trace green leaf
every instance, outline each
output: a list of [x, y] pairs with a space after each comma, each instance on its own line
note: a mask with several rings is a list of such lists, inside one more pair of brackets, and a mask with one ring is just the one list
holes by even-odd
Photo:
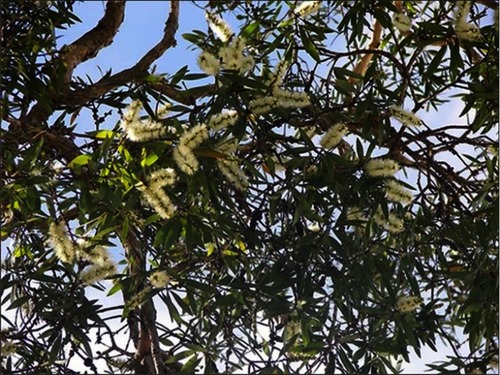
[[256, 21], [249, 24], [241, 31], [240, 36], [247, 39], [252, 36], [258, 28], [260, 24], [260, 21]]
[[80, 155], [73, 159], [68, 165], [69, 168], [74, 168], [74, 167], [87, 165], [91, 159], [91, 157], [90, 155], [82, 154], [84, 155]]
[[49, 363], [53, 363], [58, 359], [61, 349], [62, 338], [62, 334], [58, 333], [56, 338], [52, 341], [52, 345], [50, 350], [49, 359]]
[[18, 298], [13, 302], [11, 304], [7, 309], [8, 310], [14, 309], [20, 307], [26, 303], [30, 300], [30, 297], [28, 296], [23, 296]]
[[307, 31], [303, 26], [299, 28], [301, 40], [305, 49], [313, 59], [320, 63], [321, 60], [318, 51], [316, 47], [309, 36]]
[[429, 74], [433, 74], [436, 70], [439, 65], [442, 61], [445, 54], [447, 50], [447, 44], [445, 44], [436, 54], [429, 65], [428, 66], [426, 73]]
[[159, 158], [159, 156], [157, 154], [153, 153], [151, 153], [141, 161], [141, 166], [143, 167], [147, 167], [153, 165]]
[[180, 371], [180, 374], [194, 374], [195, 372], [196, 366], [200, 363], [201, 359], [195, 354], [184, 364]]
[[165, 363], [169, 364], [171, 363], [175, 363], [194, 354], [194, 351], [192, 350], [184, 350], [186, 351], [182, 351], [172, 356], [165, 361]]
[[107, 295], [108, 297], [116, 293], [122, 289], [122, 285], [120, 281], [117, 281], [108, 292]]
[[163, 300], [167, 307], [169, 312], [170, 318], [174, 321], [179, 325], [183, 325], [183, 321], [177, 309], [172, 302], [169, 295], [160, 294], [160, 298]]
[[101, 130], [94, 133], [93, 132], [93, 136], [97, 139], [103, 139], [114, 138], [114, 137], [116, 133], [112, 131], [108, 130]]

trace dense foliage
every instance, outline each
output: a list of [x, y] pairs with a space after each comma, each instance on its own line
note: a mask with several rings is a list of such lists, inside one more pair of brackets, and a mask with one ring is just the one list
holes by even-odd
[[[498, 145], [498, 3], [494, 1], [254, 1], [164, 2], [171, 8], [162, 37], [134, 66], [119, 72], [108, 70], [97, 82], [75, 74], [75, 68], [111, 44], [124, 18], [125, 1], [107, 2], [100, 22], [70, 45], [58, 46], [57, 37], [80, 21], [73, 1], [35, 1], [13, 0], [1, 2], [2, 140], [2, 231], [2, 371], [10, 373], [69, 373], [82, 359], [89, 372], [168, 374], [183, 371], [275, 373], [291, 372], [394, 373], [411, 352], [445, 343], [455, 354], [429, 366], [436, 371], [483, 372], [496, 367], [498, 348]], [[175, 48], [180, 13], [206, 12], [207, 24], [182, 36], [199, 65], [174, 72], [154, 72], [152, 63]], [[93, 123], [79, 124], [79, 115], [92, 112]], [[131, 337], [128, 343], [114, 338], [123, 329]], [[451, 104], [461, 112], [459, 119], [448, 113]], [[95, 290], [103, 291], [102, 298], [92, 299]], [[120, 294], [124, 303], [110, 303]]]

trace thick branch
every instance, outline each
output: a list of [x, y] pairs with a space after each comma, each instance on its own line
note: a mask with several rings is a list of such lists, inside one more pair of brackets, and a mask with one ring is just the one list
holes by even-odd
[[[179, 4], [179, 0], [172, 0], [170, 13], [165, 25], [164, 34], [161, 40], [140, 59], [133, 67], [126, 69], [111, 76], [102, 79], [93, 85], [80, 90], [77, 90], [71, 93], [71, 97], [62, 103], [64, 105], [84, 105], [90, 101], [94, 100], [115, 88], [134, 81], [139, 81], [147, 75], [147, 71], [152, 63], [160, 57], [170, 48], [176, 45], [175, 34], [178, 28]], [[182, 102], [183, 98], [179, 95], [175, 95], [173, 87], [168, 91]]]
[[[374, 29], [371, 41], [368, 47], [371, 50], [378, 49], [380, 44], [382, 30], [382, 26], [378, 20], [375, 20], [373, 28]], [[358, 74], [362, 76], [366, 73], [367, 68], [374, 54], [369, 53], [369, 54], [364, 55], [358, 63], [353, 70], [353, 72]], [[349, 78], [350, 83], [354, 83], [357, 79], [353, 77]]]
[[108, 1], [106, 7], [105, 14], [94, 28], [90, 30], [70, 45], [63, 48], [60, 60], [64, 65], [65, 70], [64, 79], [64, 84], [69, 84], [74, 70], [80, 63], [96, 56], [101, 49], [112, 43], [112, 41], [124, 19], [125, 0], [115, 0], [113, 1]]

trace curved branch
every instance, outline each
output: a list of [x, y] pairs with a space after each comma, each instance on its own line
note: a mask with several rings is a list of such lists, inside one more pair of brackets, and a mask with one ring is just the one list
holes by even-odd
[[100, 20], [97, 25], [68, 46], [64, 46], [62, 50], [60, 59], [65, 69], [64, 76], [64, 82], [67, 86], [71, 80], [75, 68], [81, 63], [96, 56], [99, 51], [112, 43], [112, 41], [124, 19], [125, 0], [111, 1], [108, 0], [104, 16]]
[[[94, 100], [115, 88], [131, 82], [140, 81], [147, 75], [147, 71], [152, 63], [164, 54], [170, 48], [176, 46], [175, 34], [178, 28], [179, 6], [179, 0], [172, 0], [169, 16], [166, 22], [162, 39], [152, 48], [132, 67], [121, 71], [111, 76], [104, 78], [92, 85], [83, 89], [72, 91], [70, 97], [60, 104], [74, 106], [84, 105], [90, 101]], [[182, 103], [183, 98], [179, 95], [173, 93], [174, 89], [169, 91]]]

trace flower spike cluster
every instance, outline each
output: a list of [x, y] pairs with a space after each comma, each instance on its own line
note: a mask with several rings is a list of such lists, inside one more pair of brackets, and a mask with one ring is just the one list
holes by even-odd
[[151, 285], [155, 288], [159, 289], [163, 289], [167, 287], [170, 282], [170, 277], [166, 272], [162, 271], [156, 271], [151, 274], [149, 278]]
[[220, 49], [217, 56], [207, 51], [202, 51], [197, 60], [198, 65], [206, 74], [215, 76], [219, 74], [222, 69], [234, 70], [240, 73], [245, 73], [249, 71], [253, 68], [255, 63], [253, 57], [245, 54], [246, 44], [246, 39], [239, 37], [235, 37], [229, 25], [218, 16], [210, 12], [206, 12], [206, 18], [210, 28], [214, 33], [222, 42], [227, 43], [232, 39], [231, 43], [227, 44]]
[[239, 73], [245, 73], [249, 71], [253, 68], [255, 63], [253, 57], [244, 53], [246, 47], [246, 43], [245, 39], [238, 37], [233, 40], [230, 44], [221, 48], [217, 57], [206, 51], [202, 51], [197, 60], [199, 66], [206, 74], [215, 76], [219, 74], [222, 69], [233, 70]]
[[347, 127], [343, 123], [339, 123], [330, 127], [320, 141], [320, 145], [324, 148], [331, 149], [337, 146], [341, 142], [343, 137], [347, 130]]
[[405, 188], [402, 184], [394, 180], [390, 179], [390, 180], [385, 181], [385, 188], [386, 196], [389, 201], [396, 202], [406, 205], [411, 203], [413, 199], [413, 196], [409, 190]]
[[62, 221], [58, 223], [50, 223], [48, 234], [49, 234], [49, 241], [54, 249], [55, 250], [55, 254], [62, 262], [69, 263], [73, 263], [75, 260], [77, 252], [77, 247], [68, 234], [66, 230], [65, 223]]
[[164, 219], [170, 219], [175, 213], [176, 209], [169, 196], [164, 191], [163, 187], [172, 186], [176, 181], [177, 176], [174, 170], [170, 168], [158, 170], [150, 175], [147, 186], [141, 186], [142, 194], [148, 204]]
[[278, 64], [278, 65], [274, 73], [272, 81], [272, 93], [268, 96], [259, 97], [249, 102], [249, 109], [253, 114], [258, 115], [267, 113], [276, 108], [302, 108], [310, 105], [310, 99], [306, 92], [297, 92], [281, 89], [279, 86], [283, 79], [283, 77], [286, 72], [287, 65], [283, 64]]
[[389, 107], [389, 108], [391, 115], [395, 117], [401, 124], [408, 127], [413, 126], [420, 126], [421, 124], [421, 119], [417, 116], [411, 112], [407, 111], [400, 107], [395, 105], [393, 105]]
[[181, 171], [189, 175], [193, 175], [199, 168], [199, 163], [192, 150], [197, 147], [208, 138], [208, 127], [204, 124], [198, 124], [184, 133], [180, 138], [178, 147], [173, 151], [173, 157], [177, 165]]
[[221, 67], [224, 69], [234, 70], [238, 72], [243, 73], [250, 71], [254, 65], [254, 60], [252, 56], [248, 56], [243, 53], [246, 47], [246, 39], [239, 37], [233, 40], [228, 46], [222, 47], [219, 53], [219, 58], [221, 62]]
[[411, 20], [408, 15], [407, 15], [403, 13], [395, 13], [393, 16], [392, 21], [393, 25], [401, 32], [403, 33], [407, 33], [411, 28], [412, 24]]
[[142, 120], [139, 119], [139, 115], [142, 105], [139, 100], [135, 100], [127, 107], [120, 123], [120, 128], [125, 132], [126, 136], [130, 141], [137, 142], [145, 142], [160, 138], [165, 134], [166, 130], [165, 126], [159, 122], [150, 119]]
[[234, 125], [238, 120], [238, 115], [237, 111], [233, 110], [225, 110], [218, 114], [211, 117], [208, 123], [209, 127], [217, 131]]
[[85, 250], [85, 243], [83, 243], [79, 252], [83, 259], [90, 261], [92, 264], [88, 269], [80, 273], [81, 280], [87, 285], [89, 285], [104, 279], [109, 276], [116, 274], [116, 266], [109, 254], [107, 249], [101, 246], [97, 246], [89, 252]]
[[374, 216], [374, 219], [377, 224], [391, 233], [401, 233], [404, 229], [404, 225], [403, 221], [394, 214], [390, 212], [387, 220], [379, 206]]
[[236, 139], [231, 141], [227, 141], [223, 144], [219, 146], [219, 151], [228, 157], [225, 159], [218, 159], [217, 162], [218, 167], [222, 173], [230, 183], [232, 183], [235, 188], [241, 191], [245, 191], [249, 186], [248, 179], [244, 171], [240, 168], [234, 155], [237, 149], [238, 144]]
[[133, 310], [138, 307], [142, 305], [144, 303], [147, 296], [152, 290], [151, 286], [146, 286], [146, 287], [133, 296], [127, 301], [126, 305], [129, 310]]
[[320, 9], [321, 5], [321, 1], [303, 1], [301, 4], [294, 9], [294, 14], [302, 18], [305, 18], [310, 15], [317, 12]]
[[221, 67], [220, 60], [216, 57], [210, 53], [206, 51], [202, 51], [202, 52], [198, 57], [197, 61], [198, 65], [206, 74], [215, 76], [219, 74]]
[[232, 37], [233, 33], [229, 25], [216, 14], [210, 12], [206, 12], [205, 15], [210, 28], [219, 39], [223, 42], [227, 42]]
[[384, 158], [378, 159], [372, 159], [368, 161], [365, 167], [366, 171], [370, 177], [392, 177], [399, 169], [399, 164], [393, 160]]
[[455, 12], [454, 21], [455, 32], [460, 39], [471, 41], [476, 41], [481, 40], [481, 36], [480, 31], [478, 27], [471, 23], [467, 22], [467, 17], [469, 13], [471, 5], [471, 1], [457, 1]]
[[402, 313], [407, 313], [415, 311], [422, 303], [422, 299], [418, 297], [414, 296], [405, 296], [399, 298], [396, 305], [398, 311]]

